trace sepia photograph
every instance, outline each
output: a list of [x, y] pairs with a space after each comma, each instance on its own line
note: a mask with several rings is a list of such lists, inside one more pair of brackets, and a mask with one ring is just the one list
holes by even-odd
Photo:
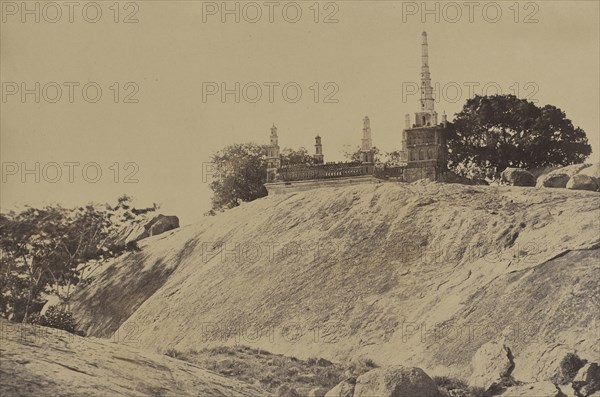
[[399, 0], [83, 0], [0, 0], [0, 397], [600, 397], [600, 1], [594, 0], [403, 1]]

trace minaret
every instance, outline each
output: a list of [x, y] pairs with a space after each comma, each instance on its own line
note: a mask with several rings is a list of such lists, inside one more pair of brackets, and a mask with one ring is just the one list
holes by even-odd
[[270, 146], [267, 147], [267, 154], [266, 158], [267, 166], [267, 182], [271, 182], [275, 181], [277, 174], [277, 170], [281, 167], [280, 148], [278, 142], [277, 127], [273, 124], [271, 129], [270, 142]]
[[363, 120], [363, 136], [361, 142], [361, 163], [374, 163], [374, 157], [371, 132], [370, 121], [369, 116], [365, 116]]
[[427, 32], [422, 32], [422, 52], [421, 56], [422, 60], [421, 71], [421, 88], [420, 111], [416, 115], [416, 126], [418, 127], [430, 125], [437, 125], [437, 114], [434, 109], [434, 105], [433, 88], [431, 84], [431, 77], [429, 69], [429, 58], [428, 49]]
[[321, 140], [321, 138], [318, 134], [315, 138], [315, 155], [314, 153], [315, 164], [323, 164], [324, 162], [324, 158]]

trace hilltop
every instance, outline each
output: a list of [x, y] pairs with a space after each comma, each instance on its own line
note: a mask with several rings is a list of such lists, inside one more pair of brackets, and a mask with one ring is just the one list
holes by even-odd
[[542, 379], [557, 345], [589, 359], [597, 358], [599, 290], [597, 281], [600, 220], [600, 196], [594, 192], [497, 186], [469, 186], [419, 182], [412, 184], [385, 183], [321, 189], [260, 199], [192, 225], [141, 240], [139, 252], [130, 253], [98, 271], [90, 282], [75, 294], [73, 308], [82, 330], [95, 337], [126, 335], [144, 348], [163, 353], [171, 349], [182, 352], [214, 346], [242, 344], [300, 358], [323, 357], [340, 363], [359, 357], [373, 359], [378, 365], [399, 364], [423, 367], [428, 373], [469, 377], [472, 356], [485, 343], [501, 340], [511, 347], [521, 380]]

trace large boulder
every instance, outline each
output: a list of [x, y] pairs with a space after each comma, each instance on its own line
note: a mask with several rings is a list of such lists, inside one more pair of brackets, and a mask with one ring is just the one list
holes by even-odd
[[566, 185], [566, 189], [579, 190], [598, 191], [599, 187], [598, 180], [588, 175], [580, 174], [576, 174], [570, 178]]
[[354, 397], [441, 397], [441, 395], [436, 384], [422, 369], [414, 367], [394, 366], [374, 369], [358, 377], [355, 385]]
[[353, 397], [354, 395], [356, 380], [356, 378], [352, 377], [341, 382], [328, 392], [325, 395], [325, 397]]
[[600, 390], [600, 368], [597, 363], [588, 363], [582, 368], [579, 371], [573, 381], [573, 387], [577, 390], [579, 394], [585, 397], [590, 395]]
[[160, 214], [152, 216], [152, 213], [139, 214], [136, 218], [123, 222], [116, 233], [110, 238], [114, 245], [119, 246], [129, 246], [145, 238], [163, 233], [179, 227], [179, 220], [177, 216], [167, 216]]
[[532, 383], [542, 381], [550, 381], [559, 385], [565, 385], [571, 383], [579, 370], [588, 362], [576, 353], [577, 349], [566, 343], [557, 343], [535, 342], [529, 344], [515, 356], [515, 360], [516, 366], [512, 374], [515, 379], [527, 383]]
[[568, 166], [562, 167], [552, 171], [545, 175], [540, 176], [537, 181], [536, 187], [561, 188], [565, 188], [569, 179], [573, 176], [577, 174], [584, 169], [590, 166], [589, 164], [574, 164]]
[[468, 384], [473, 387], [479, 387], [489, 391], [496, 391], [515, 384], [512, 374], [515, 366], [514, 362], [514, 358], [509, 347], [500, 342], [489, 342], [480, 347], [473, 357], [471, 362], [472, 374], [468, 380]]
[[154, 236], [179, 227], [179, 220], [177, 216], [167, 216], [160, 214], [155, 217], [145, 226], [148, 231], [149, 236]]
[[549, 381], [539, 382], [515, 386], [509, 388], [500, 396], [513, 397], [563, 397], [563, 393], [561, 392], [559, 388]]
[[579, 175], [585, 175], [590, 176], [600, 181], [600, 163], [595, 163], [590, 166], [583, 169], [577, 174]]
[[501, 175], [502, 181], [509, 184], [513, 186], [535, 186], [536, 181], [534, 175], [526, 170], [519, 168], [513, 168], [509, 167], [504, 170]]
[[574, 353], [566, 353], [560, 361], [553, 375], [550, 380], [554, 383], [564, 385], [571, 383], [574, 379], [580, 369], [586, 365], [586, 361], [582, 359]]

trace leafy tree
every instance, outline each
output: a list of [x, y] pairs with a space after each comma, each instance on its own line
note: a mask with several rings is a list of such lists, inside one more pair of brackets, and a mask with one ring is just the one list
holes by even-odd
[[300, 164], [311, 165], [315, 164], [315, 159], [304, 147], [300, 147], [297, 151], [289, 148], [284, 148], [281, 152], [281, 162], [282, 166], [295, 165]]
[[251, 201], [267, 195], [267, 191], [264, 185], [266, 181], [266, 146], [252, 143], [230, 145], [212, 155], [212, 181], [209, 186], [213, 190], [212, 207], [213, 211], [221, 211], [236, 207], [242, 202]]
[[115, 256], [123, 252], [126, 247], [117, 247], [111, 239], [120, 225], [136, 216], [129, 197], [123, 196], [115, 207], [92, 205], [70, 209], [66, 209], [58, 205], [48, 206], [41, 209], [27, 208], [19, 213], [11, 212], [0, 215], [0, 314], [18, 321], [27, 322], [31, 314], [40, 310], [44, 302], [42, 298], [43, 294], [53, 293], [59, 298], [61, 306], [69, 307], [69, 301], [73, 288], [82, 278], [86, 269], [92, 264]]
[[461, 175], [483, 177], [498, 179], [501, 172], [508, 167], [532, 168], [546, 166], [560, 166], [583, 162], [592, 152], [585, 133], [580, 127], [575, 127], [562, 110], [551, 105], [540, 107], [524, 99], [520, 99], [513, 95], [495, 95], [493, 96], [477, 96], [468, 100], [461, 112], [457, 114], [453, 123], [449, 124], [448, 146], [449, 152], [449, 167]]
[[[343, 156], [350, 162], [357, 163], [361, 163], [361, 150], [360, 146], [356, 146], [353, 150], [349, 145], [345, 145], [342, 151]], [[381, 164], [381, 159], [379, 158], [380, 150], [376, 147], [374, 147], [375, 161], [376, 164]]]
[[[205, 215], [215, 215], [218, 211], [222, 211], [236, 207], [242, 202], [248, 202], [266, 196], [267, 191], [264, 185], [266, 181], [266, 145], [260, 145], [252, 143], [230, 145], [212, 155], [212, 181], [209, 186], [213, 190], [212, 209]], [[298, 164], [311, 165], [315, 163], [313, 156], [309, 154], [306, 149], [301, 147], [297, 150], [285, 148], [281, 151], [281, 165], [286, 166]]]

